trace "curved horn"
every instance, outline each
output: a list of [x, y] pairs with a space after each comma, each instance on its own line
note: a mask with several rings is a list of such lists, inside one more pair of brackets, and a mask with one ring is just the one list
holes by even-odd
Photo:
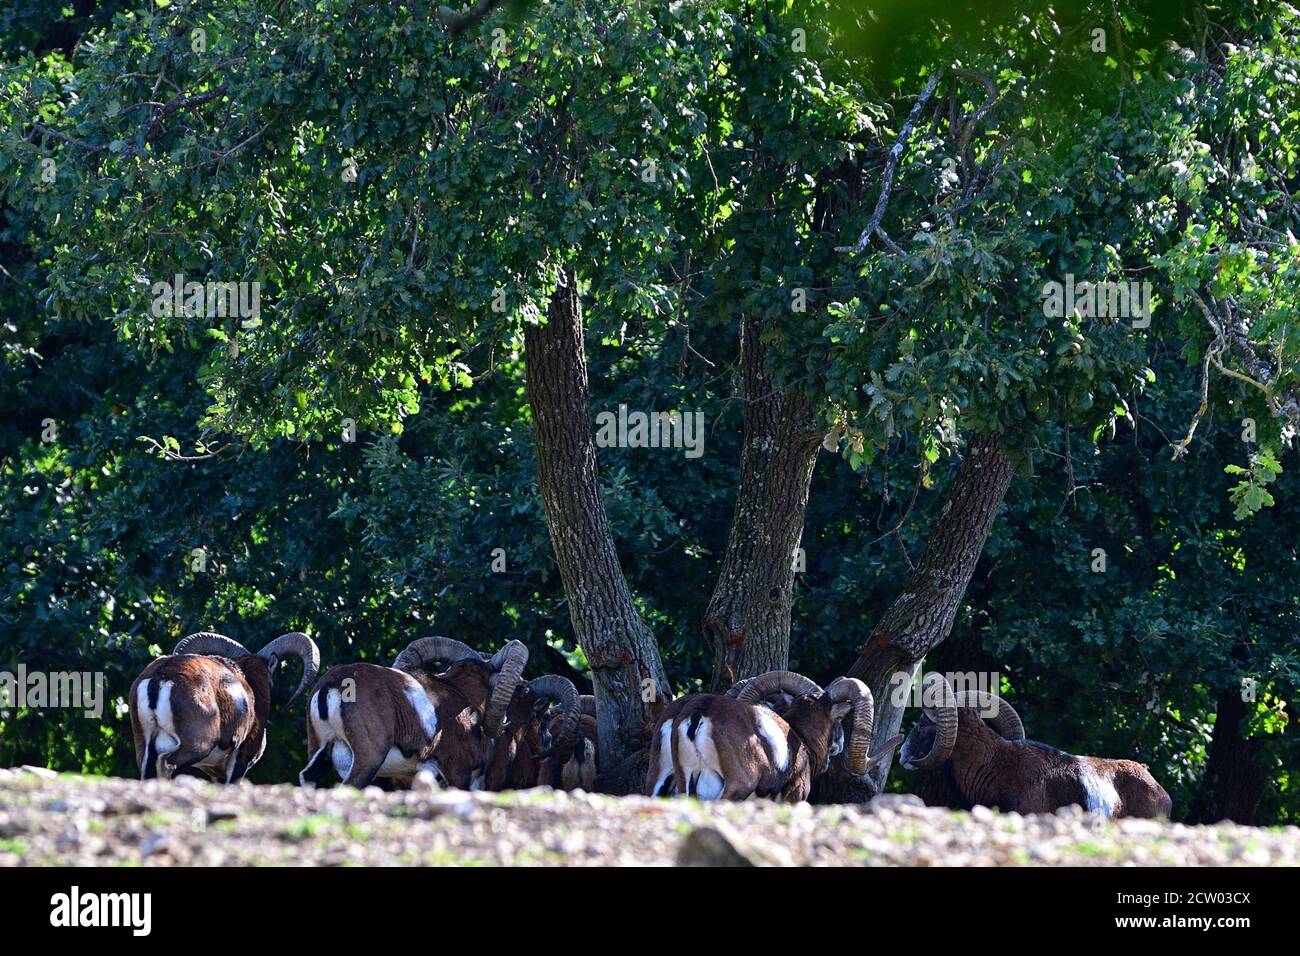
[[482, 660], [481, 655], [464, 643], [447, 637], [436, 636], [416, 640], [407, 646], [395, 659], [392, 668], [402, 670], [413, 671], [433, 662], [443, 662], [449, 664], [465, 659]]
[[596, 703], [594, 695], [585, 694], [579, 696], [579, 709], [581, 714], [590, 716], [594, 718], [596, 715]]
[[1010, 741], [1024, 741], [1026, 736], [1022, 720], [1012, 706], [999, 696], [980, 690], [966, 690], [957, 696], [957, 706], [976, 708], [981, 716], [1000, 736]]
[[755, 704], [774, 694], [787, 693], [797, 697], [812, 693], [820, 694], [822, 690], [819, 685], [804, 676], [791, 671], [782, 671], [778, 670], [765, 673], [741, 682], [742, 686], [735, 698], [745, 703]]
[[506, 711], [522, 679], [522, 674], [528, 658], [527, 648], [519, 640], [511, 640], [489, 660], [489, 665], [497, 674], [492, 683], [490, 694], [485, 707], [483, 722], [484, 731], [491, 738], [498, 737]]
[[257, 652], [257, 656], [264, 659], [273, 659], [277, 662], [287, 656], [297, 657], [303, 664], [304, 670], [300, 682], [285, 706], [291, 706], [298, 698], [314, 681], [320, 666], [320, 652], [314, 641], [303, 632], [288, 632], [275, 639]]
[[250, 652], [244, 646], [229, 638], [213, 632], [196, 632], [182, 639], [173, 650], [172, 654], [191, 654], [227, 657], [231, 658], [249, 656]]
[[[951, 687], [943, 676], [936, 672], [930, 672], [922, 682], [922, 711], [936, 726], [935, 740], [929, 752], [921, 757], [904, 761], [908, 770], [927, 770], [937, 768], [945, 762], [951, 754], [957, 736], [957, 703]], [[926, 702], [938, 700], [937, 707]]]
[[755, 678], [752, 677], [743, 679], [735, 683], [725, 692], [725, 696], [732, 699], [738, 699], [740, 695], [744, 690]]
[[582, 717], [578, 692], [572, 682], [563, 677], [555, 675], [545, 675], [527, 682], [528, 691], [535, 697], [546, 698], [556, 701], [560, 705], [563, 719], [559, 733], [551, 748], [551, 756], [559, 764], [564, 764], [569, 760], [575, 750], [579, 722]]
[[845, 758], [847, 770], [856, 776], [864, 776], [881, 758], [877, 757], [875, 761], [869, 761], [868, 756], [874, 725], [874, 701], [870, 691], [864, 683], [854, 678], [842, 677], [830, 683], [825, 693], [834, 702], [849, 702], [852, 707], [852, 729], [845, 747]]

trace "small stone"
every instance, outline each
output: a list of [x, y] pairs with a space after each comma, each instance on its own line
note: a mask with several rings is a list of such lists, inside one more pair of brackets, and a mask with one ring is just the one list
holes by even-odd
[[870, 809], [894, 809], [900, 807], [909, 806], [924, 807], [924, 799], [914, 794], [906, 794], [884, 793], [876, 796], [865, 806]]
[[721, 866], [730, 867], [785, 866], [793, 865], [793, 860], [788, 851], [774, 845], [761, 845], [757, 841], [744, 839], [730, 827], [720, 823], [695, 827], [681, 840], [676, 857], [676, 866]]
[[189, 862], [192, 857], [192, 852], [185, 844], [164, 833], [154, 833], [149, 835], [141, 845], [142, 856], [147, 857], [166, 856], [176, 863], [183, 864]]
[[412, 792], [421, 793], [427, 793], [436, 792], [438, 788], [435, 775], [430, 770], [420, 770], [415, 775], [412, 781], [411, 788]]
[[238, 808], [232, 805], [226, 804], [215, 804], [205, 809], [206, 820], [209, 824], [217, 822], [233, 820], [237, 819], [240, 814]]

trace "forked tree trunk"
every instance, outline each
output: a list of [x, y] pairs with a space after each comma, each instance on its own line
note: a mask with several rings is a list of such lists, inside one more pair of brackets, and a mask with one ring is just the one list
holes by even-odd
[[[909, 699], [905, 692], [921, 659], [947, 637], [1012, 477], [1012, 467], [997, 435], [983, 435], [972, 438], [923, 555], [903, 590], [878, 623], [847, 675], [864, 681], [874, 696], [876, 709], [872, 753], [898, 732]], [[872, 772], [869, 783], [861, 783], [843, 773], [833, 772], [822, 779], [816, 798], [822, 801], [861, 802], [882, 790], [892, 763], [892, 754]]]
[[788, 666], [795, 555], [800, 543], [813, 468], [822, 437], [813, 407], [804, 395], [780, 387], [766, 366], [770, 348], [761, 341], [762, 322], [754, 317], [742, 320], [740, 358], [744, 407], [744, 427], [737, 498], [722, 566], [702, 625], [715, 657], [711, 688], [723, 691], [736, 680]]
[[623, 793], [640, 787], [635, 757], [644, 749], [656, 697], [669, 691], [655, 637], [639, 616], [617, 556], [600, 489], [591, 423], [582, 315], [575, 274], [570, 270], [550, 301], [546, 324], [525, 329], [526, 390], [533, 417], [539, 488], [575, 634], [591, 666], [596, 700], [599, 750], [602, 778], [598, 785], [604, 792]]

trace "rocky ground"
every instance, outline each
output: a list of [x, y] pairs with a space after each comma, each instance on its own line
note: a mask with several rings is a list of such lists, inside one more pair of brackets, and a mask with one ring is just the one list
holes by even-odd
[[758, 800], [734, 805], [533, 791], [506, 794], [308, 790], [287, 786], [215, 786], [192, 778], [150, 783], [59, 774], [37, 769], [0, 770], [0, 865], [654, 865], [689, 864], [774, 865], [1300, 865], [1300, 828], [1261, 829], [1230, 824], [1197, 828], [1151, 821], [1104, 821], [1071, 808], [1049, 816], [1002, 815], [978, 807], [972, 814], [925, 807], [914, 797], [885, 795], [865, 806], [784, 806]]

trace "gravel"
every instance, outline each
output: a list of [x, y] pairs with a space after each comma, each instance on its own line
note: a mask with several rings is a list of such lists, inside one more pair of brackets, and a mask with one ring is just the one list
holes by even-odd
[[999, 814], [981, 807], [970, 813], [925, 807], [913, 796], [884, 795], [864, 806], [780, 805], [762, 801], [720, 804], [536, 790], [497, 794], [450, 791], [385, 793], [375, 789], [307, 790], [292, 786], [214, 785], [192, 778], [148, 782], [0, 769], [0, 866], [29, 865], [340, 865], [862, 865], [866, 866], [1099, 865], [1300, 865], [1300, 828], [1265, 829], [1228, 824], [1201, 827], [1142, 820], [1107, 821], [1071, 807], [1052, 815]]

